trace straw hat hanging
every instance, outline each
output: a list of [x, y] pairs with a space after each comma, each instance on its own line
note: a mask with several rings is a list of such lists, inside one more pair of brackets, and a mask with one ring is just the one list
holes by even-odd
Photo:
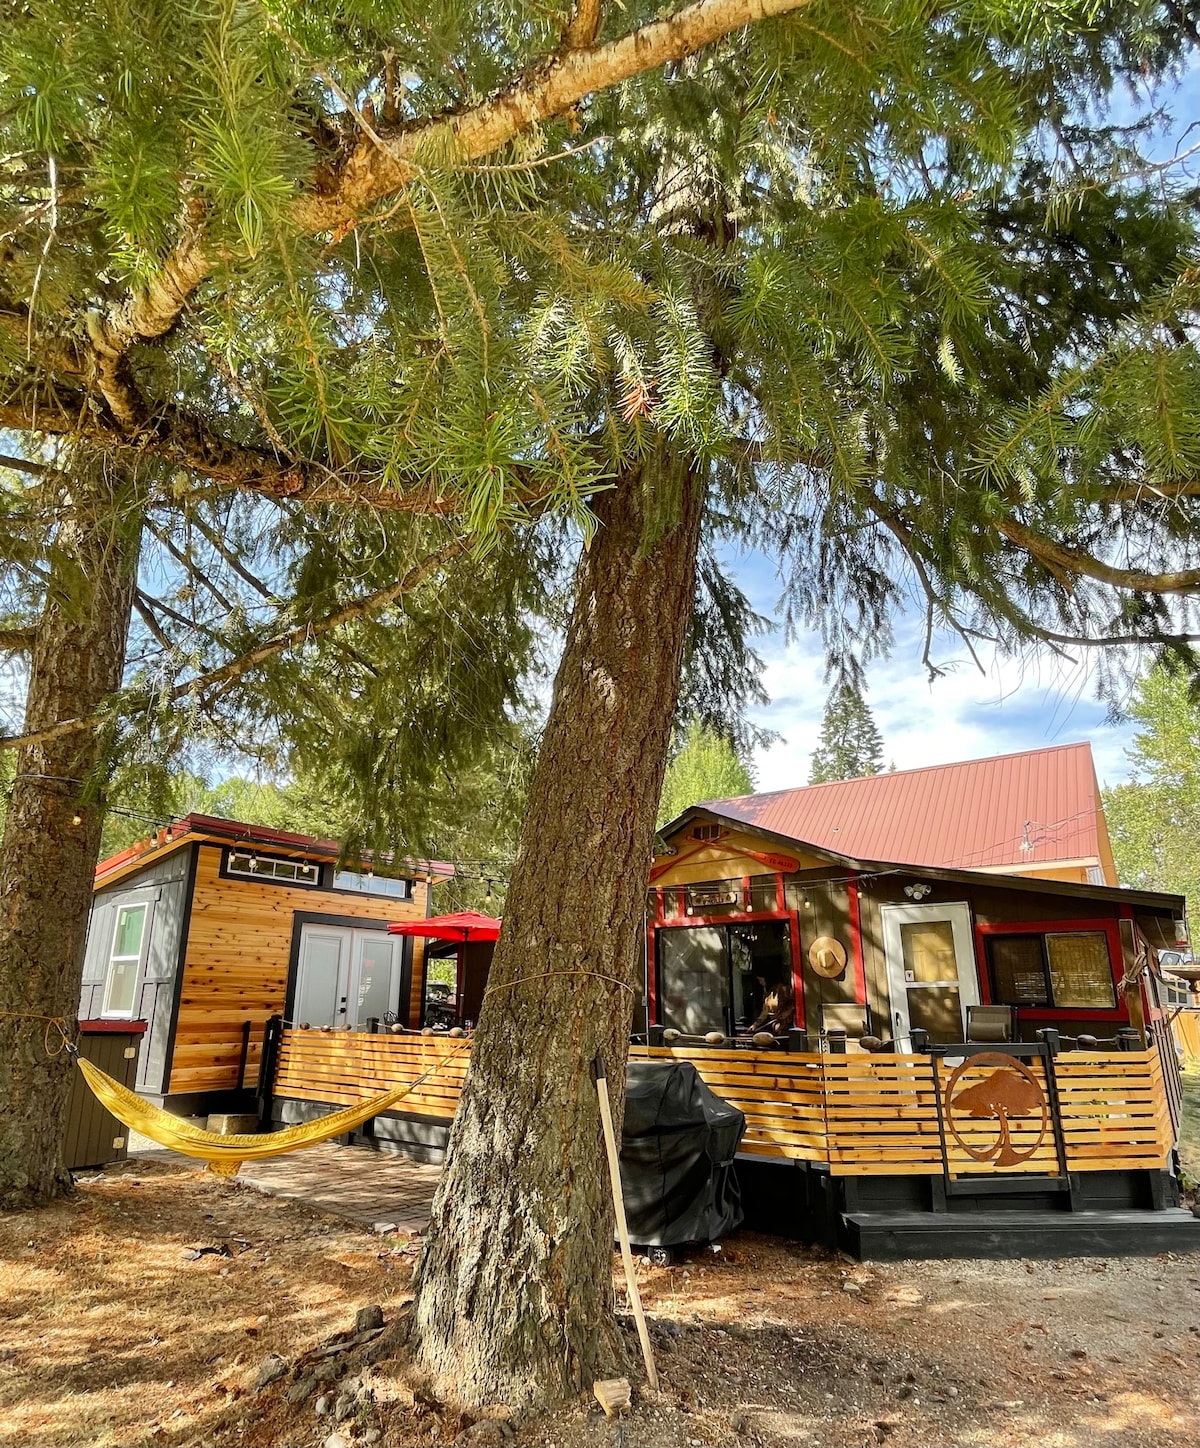
[[822, 936], [814, 940], [809, 951], [809, 962], [815, 973], [824, 978], [833, 979], [843, 975], [847, 962], [847, 952], [839, 941], [829, 936]]

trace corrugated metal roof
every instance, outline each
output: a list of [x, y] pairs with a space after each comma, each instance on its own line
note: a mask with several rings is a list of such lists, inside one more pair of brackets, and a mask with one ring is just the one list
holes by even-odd
[[1064, 861], [1101, 861], [1098, 788], [1089, 743], [1079, 743], [710, 802], [701, 807], [721, 816], [855, 859], [948, 868], [1025, 870]]

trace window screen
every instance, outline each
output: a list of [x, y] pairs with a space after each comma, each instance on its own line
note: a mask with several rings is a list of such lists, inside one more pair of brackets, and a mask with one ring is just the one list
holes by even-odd
[[1112, 1008], [1116, 1005], [1115, 994], [1107, 937], [1103, 932], [1048, 933], [1045, 938], [1054, 1005], [1061, 1007], [1094, 1008]]
[[989, 943], [991, 958], [994, 1000], [1005, 1004], [1020, 1005], [1044, 1005], [1049, 999], [1041, 936], [994, 937]]

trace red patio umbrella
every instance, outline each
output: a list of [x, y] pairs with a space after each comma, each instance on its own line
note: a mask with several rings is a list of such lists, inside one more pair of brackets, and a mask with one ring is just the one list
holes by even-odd
[[412, 921], [391, 923], [388, 927], [389, 933], [405, 936], [453, 942], [457, 944], [455, 1008], [456, 1017], [461, 1017], [464, 1002], [463, 981], [465, 948], [468, 942], [494, 942], [498, 940], [502, 922], [499, 918], [489, 916], [473, 911], [461, 911], [447, 915]]
[[502, 920], [473, 911], [461, 911], [447, 915], [412, 921], [391, 923], [388, 927], [389, 932], [399, 935], [460, 942], [475, 941], [496, 941], [499, 937]]

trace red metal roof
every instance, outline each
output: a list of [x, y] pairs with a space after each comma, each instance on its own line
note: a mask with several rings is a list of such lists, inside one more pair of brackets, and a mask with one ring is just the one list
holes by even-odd
[[715, 814], [857, 860], [960, 869], [1008, 869], [1022, 871], [1069, 860], [1105, 863], [1109, 852], [1090, 744], [1080, 743], [710, 802], [701, 807]]

